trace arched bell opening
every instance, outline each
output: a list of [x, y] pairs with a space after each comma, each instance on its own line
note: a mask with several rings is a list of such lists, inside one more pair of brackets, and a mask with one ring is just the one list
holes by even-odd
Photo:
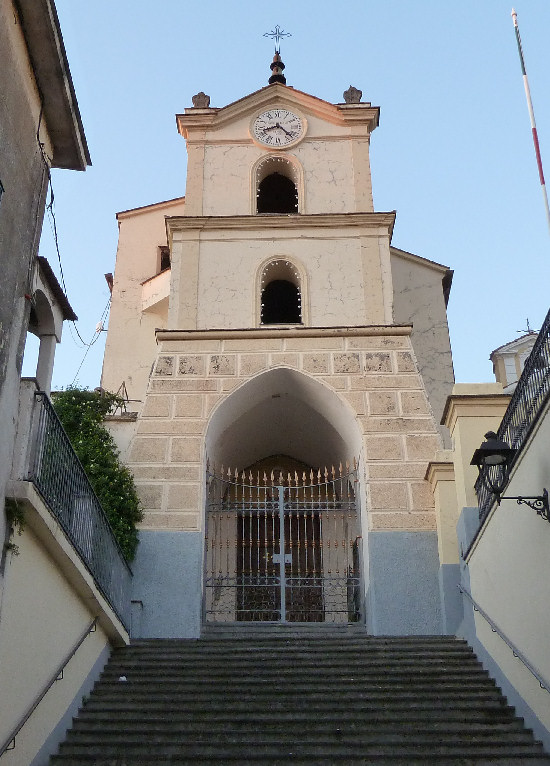
[[300, 212], [301, 170], [295, 161], [285, 156], [278, 155], [263, 158], [254, 170], [255, 206], [255, 212], [259, 214], [296, 214]]
[[280, 324], [299, 324], [303, 322], [301, 278], [297, 268], [290, 261], [280, 258], [269, 261], [263, 268], [260, 281], [260, 321], [261, 325]]
[[361, 437], [353, 414], [336, 394], [310, 377], [284, 367], [259, 375], [229, 396], [214, 412], [207, 433], [208, 458], [205, 561], [205, 613], [207, 621], [356, 623], [364, 619], [361, 567], [362, 541], [358, 503], [359, 485], [353, 457], [360, 455]]

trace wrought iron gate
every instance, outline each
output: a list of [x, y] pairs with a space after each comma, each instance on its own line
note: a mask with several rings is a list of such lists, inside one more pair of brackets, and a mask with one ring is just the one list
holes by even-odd
[[304, 473], [264, 475], [220, 470], [207, 473], [207, 488], [205, 614], [207, 621], [348, 622], [358, 622], [361, 618], [360, 559], [360, 528], [355, 500], [356, 470], [338, 470]]

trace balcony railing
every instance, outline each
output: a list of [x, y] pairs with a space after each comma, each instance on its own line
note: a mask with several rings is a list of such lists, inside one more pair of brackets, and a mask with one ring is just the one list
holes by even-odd
[[[527, 360], [523, 371], [498, 430], [498, 437], [517, 450], [514, 459], [514, 463], [517, 459], [548, 399], [550, 388], [550, 311], [546, 317], [530, 355]], [[495, 495], [489, 491], [480, 474], [474, 486], [477, 495], [481, 522], [485, 519], [495, 501]], [[484, 470], [488, 475], [499, 470], [496, 466]]]
[[93, 578], [98, 588], [109, 603], [127, 630], [130, 624], [130, 586], [132, 573], [113, 534], [107, 517], [69, 440], [57, 415], [46, 394], [42, 392], [34, 392], [35, 408], [31, 433], [32, 445], [28, 479], [35, 485], [52, 514], [59, 523]]

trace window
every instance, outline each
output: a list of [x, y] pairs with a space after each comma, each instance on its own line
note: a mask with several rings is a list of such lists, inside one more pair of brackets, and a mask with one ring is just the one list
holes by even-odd
[[293, 181], [280, 173], [274, 172], [263, 179], [260, 183], [258, 188], [257, 207], [257, 213], [266, 213], [285, 214], [298, 212], [298, 205], [297, 190]]
[[291, 262], [280, 259], [272, 261], [266, 265], [262, 273], [261, 288], [261, 296], [260, 321], [262, 325], [275, 324], [298, 324], [302, 322], [302, 306], [299, 274]]
[[170, 250], [168, 246], [159, 246], [159, 267], [158, 271], [163, 272], [171, 267]]
[[264, 158], [256, 167], [254, 180], [256, 199], [256, 212], [260, 214], [297, 214], [299, 210], [300, 167], [296, 161], [292, 161], [287, 157], [278, 155]]

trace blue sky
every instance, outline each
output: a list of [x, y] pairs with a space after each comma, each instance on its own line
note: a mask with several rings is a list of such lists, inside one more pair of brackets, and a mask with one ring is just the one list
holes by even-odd
[[[185, 194], [186, 153], [184, 141], [177, 133], [174, 115], [191, 105], [191, 96], [202, 89], [211, 96], [211, 105], [221, 107], [267, 84], [273, 44], [261, 35], [278, 24], [293, 34], [282, 46], [288, 84], [331, 102], [339, 102], [350, 83], [363, 90], [363, 99], [381, 107], [380, 126], [373, 135], [371, 149], [375, 210], [397, 210], [393, 245], [452, 267], [455, 273], [448, 312], [457, 382], [492, 380], [489, 351], [518, 336], [528, 320], [537, 330], [549, 308], [550, 241], [537, 172], [509, 2], [501, 0], [462, 0], [459, 4], [430, 0], [350, 0], [344, 3], [281, 0], [276, 4], [206, 0], [199, 4], [180, 0], [55, 0], [93, 163], [85, 173], [53, 171], [56, 216], [62, 265], [69, 299], [78, 317], [79, 334], [89, 342], [109, 298], [104, 273], [114, 271], [117, 241], [116, 212]], [[517, 9], [545, 169], [550, 179], [550, 3], [546, 0], [518, 0]], [[67, 325], [55, 359], [54, 388], [71, 384], [87, 350]], [[92, 388], [100, 383], [104, 333], [87, 354], [76, 381]], [[60, 274], [50, 226], [45, 218], [41, 251]]]

